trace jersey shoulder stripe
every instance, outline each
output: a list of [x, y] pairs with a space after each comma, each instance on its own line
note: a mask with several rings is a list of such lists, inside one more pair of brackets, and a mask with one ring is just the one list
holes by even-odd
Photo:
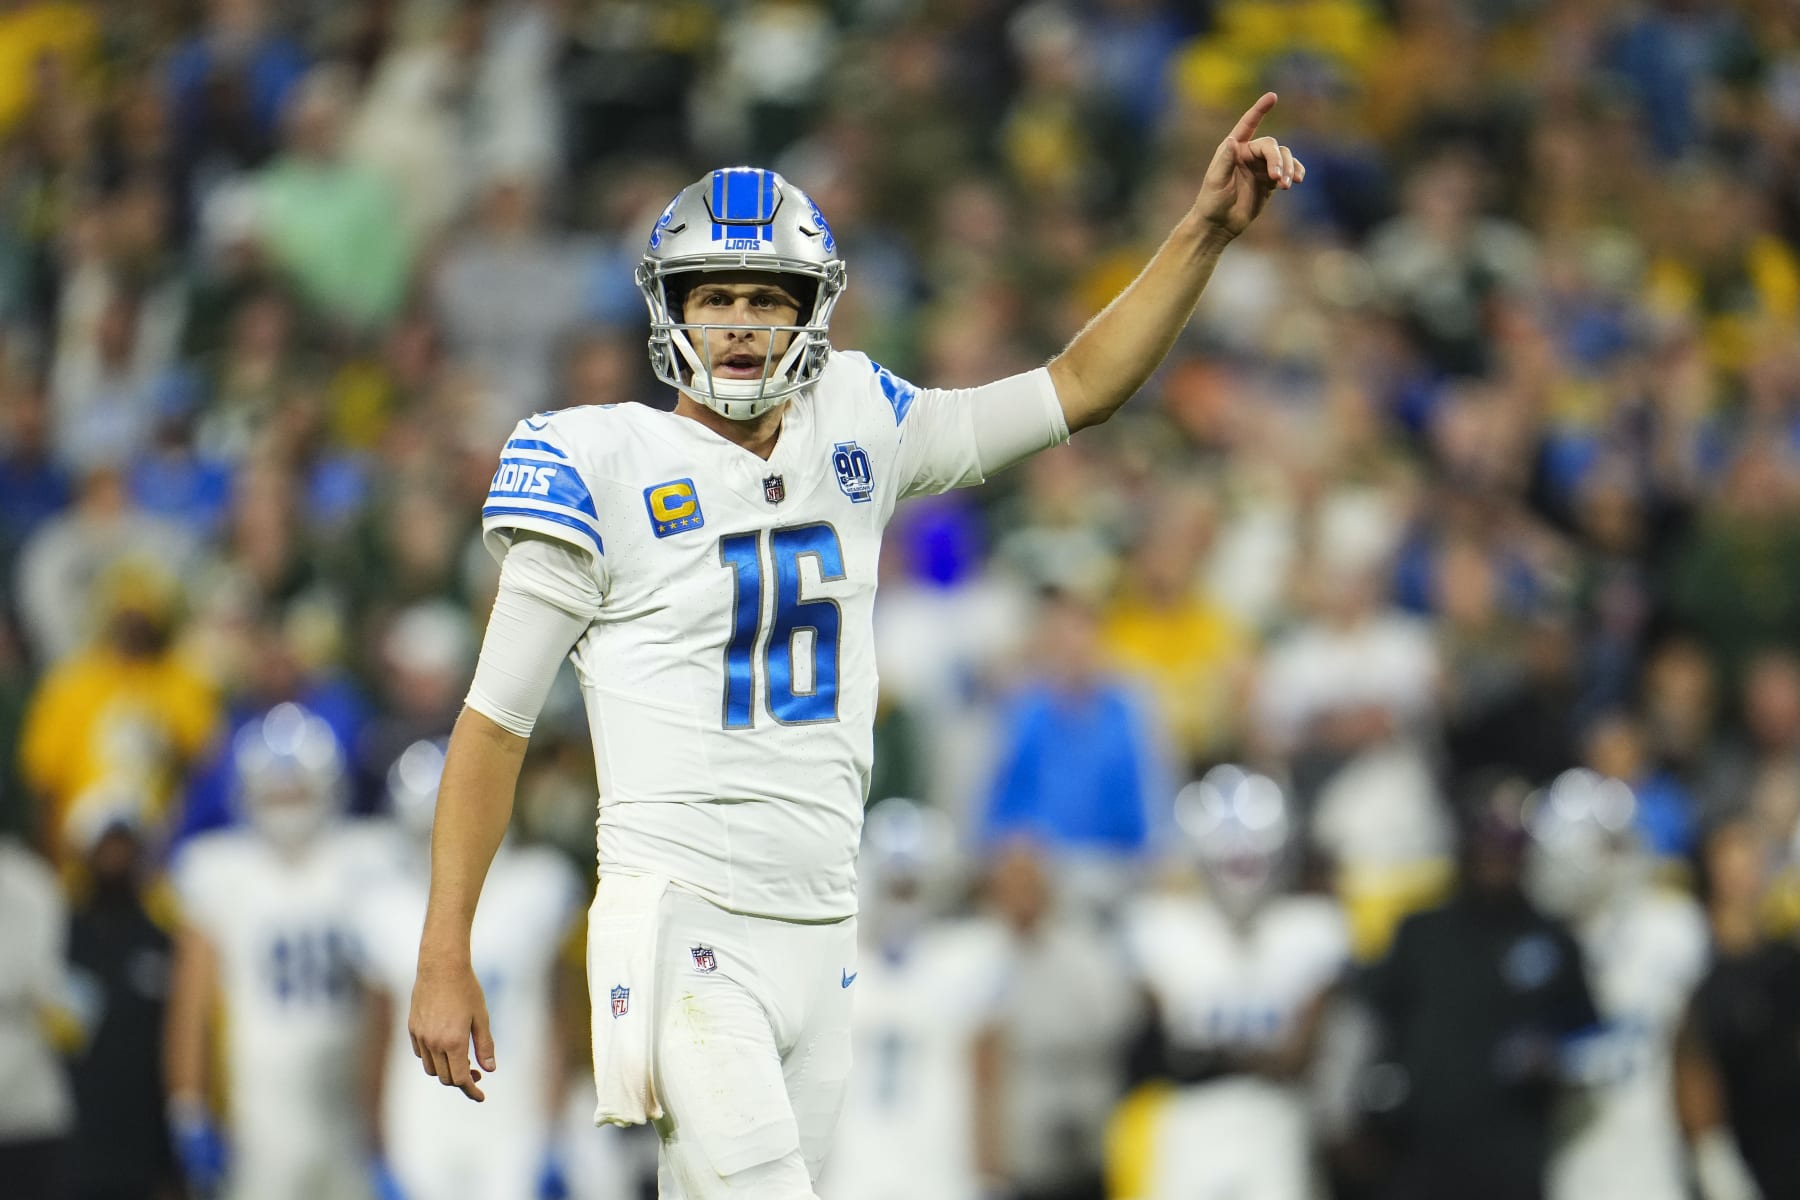
[[867, 362], [874, 374], [876, 383], [891, 409], [897, 427], [904, 422], [917, 396], [917, 388], [870, 358]]
[[585, 420], [593, 410], [575, 409], [535, 415], [520, 422], [504, 445], [481, 512], [486, 543], [495, 557], [502, 557], [511, 539], [509, 531], [527, 530], [563, 541], [599, 556], [604, 554], [601, 516], [591, 482], [582, 465], [590, 461], [571, 440], [574, 433], [591, 433]]
[[484, 525], [491, 527], [530, 527], [529, 521], [510, 520], [506, 518], [528, 518], [549, 523], [572, 530], [584, 537], [597, 553], [604, 554], [604, 545], [601, 536], [583, 522], [567, 514], [552, 510], [489, 504], [482, 509]]
[[509, 455], [502, 458], [498, 469], [490, 484], [489, 498], [515, 498], [567, 508], [598, 518], [592, 495], [586, 484], [572, 465], [552, 465], [535, 458]]
[[503, 446], [503, 451], [535, 451], [561, 459], [566, 460], [570, 457], [566, 452], [550, 442], [542, 439], [522, 438], [514, 437]]

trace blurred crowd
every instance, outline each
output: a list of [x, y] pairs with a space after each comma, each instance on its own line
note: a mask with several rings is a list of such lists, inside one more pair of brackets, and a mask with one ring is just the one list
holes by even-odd
[[[80, 1182], [79, 1196], [179, 1195], [159, 1106], [114, 1111], [120, 1070], [155, 1097], [170, 930], [182, 917], [164, 868], [244, 817], [236, 744], [278, 706], [297, 703], [332, 731], [347, 814], [386, 818], [396, 760], [449, 730], [466, 688], [497, 571], [479, 545], [478, 511], [502, 441], [517, 418], [548, 407], [671, 400], [649, 375], [631, 266], [666, 199], [708, 167], [742, 160], [776, 168], [818, 200], [850, 266], [832, 337], [931, 387], [973, 385], [1042, 363], [1124, 284], [1190, 202], [1215, 141], [1262, 88], [1281, 94], [1270, 127], [1309, 169], [1228, 252], [1170, 360], [1119, 417], [977, 491], [912, 503], [889, 531], [877, 632], [883, 687], [871, 801], [898, 814], [880, 859], [929, 865], [872, 882], [868, 938], [894, 967], [862, 1078], [911, 1054], [904, 1029], [936, 1013], [930, 1112], [879, 1108], [837, 1196], [920, 1195], [901, 1148], [960, 1139], [936, 1195], [1039, 1197], [1490, 1196], [1800, 1196], [1800, 1164], [1762, 1125], [1800, 1111], [1800, 970], [1792, 963], [1800, 816], [1800, 7], [1787, 0], [0, 0], [0, 830], [0, 1065], [77, 1081], [0, 1096], [0, 1179], [12, 1152], [136, 1128], [140, 1177]], [[1566, 1110], [1623, 1079], [1618, 1047], [1580, 1034], [1618, 1025], [1644, 1033], [1668, 1152], [1634, 1191], [1568, 1181]], [[591, 871], [594, 779], [580, 697], [564, 686], [539, 724], [519, 794], [518, 834]], [[1619, 1010], [1605, 951], [1631, 941], [1596, 915], [1651, 894], [1680, 908], [1656, 1014]], [[1523, 856], [1570, 825], [1638, 865], [1574, 904], [1522, 887]], [[1266, 970], [1247, 947], [1279, 901], [1307, 968]], [[1217, 830], [1237, 830], [1264, 872], [1236, 903]], [[945, 933], [930, 969], [900, 970], [925, 930]], [[1234, 1129], [1290, 1130], [1271, 1153]]]

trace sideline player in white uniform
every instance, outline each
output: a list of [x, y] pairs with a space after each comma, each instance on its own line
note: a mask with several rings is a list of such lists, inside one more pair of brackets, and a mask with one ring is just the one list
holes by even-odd
[[561, 1167], [553, 1153], [552, 1128], [564, 1097], [563, 1044], [556, 1012], [558, 956], [585, 899], [582, 883], [560, 854], [545, 848], [503, 844], [490, 869], [471, 937], [472, 960], [488, 1001], [493, 1030], [508, 1046], [508, 1072], [491, 1084], [485, 1109], [477, 1109], [418, 1074], [401, 1001], [412, 988], [427, 899], [429, 838], [444, 761], [442, 744], [423, 740], [409, 747], [390, 768], [387, 793], [398, 836], [393, 870], [374, 883], [357, 905], [360, 965], [387, 1013], [389, 1033], [383, 1056], [378, 1106], [384, 1161], [406, 1200], [528, 1200], [552, 1189]]
[[[205, 1196], [223, 1183], [224, 1195], [245, 1200], [359, 1200], [371, 1194], [369, 1119], [362, 1055], [371, 1011], [354, 971], [353, 905], [373, 863], [367, 835], [337, 822], [345, 797], [344, 764], [336, 740], [322, 719], [288, 703], [240, 731], [233, 748], [236, 800], [246, 824], [194, 838], [174, 863], [173, 878], [182, 914], [165, 1042], [172, 1131], [189, 1181]], [[219, 1138], [206, 1097], [212, 1017], [221, 1009], [224, 1023], [225, 1137]]]
[[1691, 899], [1653, 885], [1650, 862], [1633, 832], [1634, 798], [1627, 784], [1578, 768], [1564, 773], [1532, 801], [1528, 825], [1532, 840], [1526, 878], [1533, 897], [1543, 908], [1569, 921], [1582, 946], [1592, 991], [1604, 1023], [1603, 1029], [1580, 1043], [1572, 1064], [1574, 1077], [1587, 1085], [1592, 1112], [1552, 1158], [1549, 1177], [1550, 1200], [1683, 1200], [1688, 1194], [1682, 1137], [1675, 1108], [1673, 1057], [1676, 1034], [1689, 999], [1707, 967], [1710, 939], [1703, 914]]
[[1323, 998], [1350, 963], [1349, 929], [1341, 907], [1327, 896], [1284, 894], [1296, 834], [1281, 787], [1265, 776], [1222, 765], [1183, 789], [1176, 802], [1176, 818], [1207, 883], [1207, 897], [1170, 893], [1145, 897], [1127, 910], [1123, 933], [1157, 1015], [1164, 1071], [1178, 1086], [1154, 1120], [1145, 1200], [1303, 1200], [1312, 1194], [1312, 1129], [1300, 1078], [1311, 1061]]
[[589, 966], [599, 1121], [657, 1123], [663, 1196], [810, 1199], [850, 1070], [849, 1002], [856, 973], [855, 852], [870, 766], [876, 686], [871, 617], [881, 533], [900, 498], [971, 484], [1112, 414], [1150, 376], [1187, 322], [1220, 254], [1275, 192], [1305, 177], [1293, 154], [1255, 130], [1276, 99], [1265, 94], [1217, 148], [1194, 205], [1134, 283], [1045, 368], [974, 390], [917, 389], [859, 354], [831, 348], [827, 324], [846, 277], [830, 227], [808, 196], [769, 171], [717, 170], [682, 191], [655, 222], [637, 279], [651, 311], [650, 357], [657, 376], [680, 392], [673, 414], [633, 405], [565, 410], [524, 420], [505, 447], [483, 516], [488, 545], [505, 561], [470, 699], [451, 738], [433, 841], [431, 894], [409, 1027], [426, 1071], [478, 1099], [497, 1058], [468, 940], [484, 874], [506, 827], [525, 742], [560, 661], [571, 650], [588, 708], [599, 777], [599, 889], [590, 920]]
[[851, 1038], [858, 1069], [850, 1087], [820, 1191], [834, 1200], [910, 1200], [924, 1195], [949, 1200], [979, 1200], [982, 1186], [975, 1153], [975, 1045], [1004, 986], [1009, 948], [1004, 931], [991, 921], [940, 916], [959, 882], [954, 827], [946, 815], [905, 800], [889, 799], [872, 810], [864, 828], [859, 866], [862, 879], [861, 946]]

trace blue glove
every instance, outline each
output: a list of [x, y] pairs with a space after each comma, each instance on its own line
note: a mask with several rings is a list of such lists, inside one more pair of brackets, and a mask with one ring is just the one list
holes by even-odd
[[537, 1200], [567, 1200], [571, 1194], [559, 1155], [553, 1150], [548, 1150], [545, 1155], [539, 1173], [536, 1190]]
[[228, 1154], [225, 1142], [210, 1114], [203, 1104], [191, 1102], [173, 1102], [169, 1108], [168, 1122], [175, 1151], [185, 1178], [193, 1189], [204, 1197], [217, 1191], [223, 1182]]
[[370, 1167], [370, 1178], [375, 1200], [405, 1200], [406, 1193], [384, 1159], [378, 1157], [372, 1160]]

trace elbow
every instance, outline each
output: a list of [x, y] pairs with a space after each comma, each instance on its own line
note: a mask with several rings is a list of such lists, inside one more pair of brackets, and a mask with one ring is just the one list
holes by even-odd
[[529, 723], [522, 722], [528, 732], [518, 732], [471, 704], [465, 703], [453, 729], [451, 741], [453, 745], [459, 741], [470, 741], [488, 748], [499, 750], [510, 756], [522, 757], [529, 739]]
[[1048, 370], [1070, 434], [1100, 424], [1109, 419], [1118, 406], [1096, 397], [1084, 381], [1076, 364], [1077, 347], [1072, 346], [1049, 362]]

